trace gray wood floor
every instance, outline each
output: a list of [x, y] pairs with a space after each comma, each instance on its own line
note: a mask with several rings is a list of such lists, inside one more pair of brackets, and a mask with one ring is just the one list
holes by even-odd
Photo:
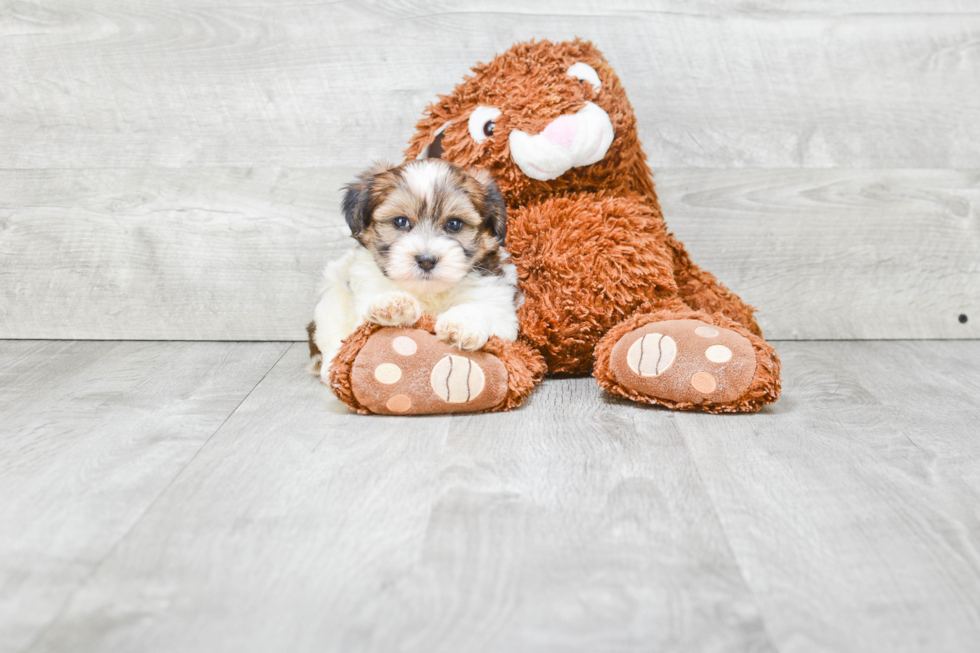
[[524, 409], [510, 414], [421, 418], [360, 417], [349, 414], [304, 370], [302, 343], [207, 343], [4, 341], [0, 351], [0, 651], [318, 651], [489, 651], [976, 651], [980, 630], [980, 342], [780, 342], [787, 383], [782, 401], [755, 416], [686, 415], [619, 402], [599, 392], [589, 379], [547, 381]]

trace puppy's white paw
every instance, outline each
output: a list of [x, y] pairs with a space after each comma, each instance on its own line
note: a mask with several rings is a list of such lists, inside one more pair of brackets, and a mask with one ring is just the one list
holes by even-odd
[[393, 292], [380, 295], [374, 299], [370, 305], [366, 316], [368, 321], [385, 326], [410, 326], [419, 320], [422, 315], [421, 306], [415, 298], [405, 293]]
[[489, 333], [482, 329], [474, 328], [470, 325], [456, 320], [439, 318], [435, 328], [437, 337], [449, 344], [464, 350], [472, 351], [480, 349], [488, 341]]

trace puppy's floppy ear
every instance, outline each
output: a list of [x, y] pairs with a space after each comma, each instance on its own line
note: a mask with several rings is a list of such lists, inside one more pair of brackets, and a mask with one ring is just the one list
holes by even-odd
[[358, 237], [370, 223], [373, 210], [376, 203], [376, 194], [373, 187], [378, 176], [394, 167], [385, 162], [378, 162], [362, 174], [358, 181], [345, 185], [345, 193], [342, 204], [342, 209], [347, 223], [354, 238]]
[[481, 169], [471, 169], [466, 172], [479, 183], [482, 197], [476, 198], [475, 205], [482, 218], [486, 227], [500, 242], [504, 244], [506, 233], [506, 203], [502, 194], [492, 176], [488, 171]]

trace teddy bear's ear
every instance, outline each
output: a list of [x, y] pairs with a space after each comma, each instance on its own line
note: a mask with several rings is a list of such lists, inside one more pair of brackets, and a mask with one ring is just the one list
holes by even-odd
[[503, 196], [491, 174], [483, 169], [470, 169], [467, 173], [478, 182], [481, 188], [481, 196], [476, 203], [476, 207], [483, 219], [485, 226], [502, 244], [505, 240], [506, 232], [506, 203]]
[[342, 209], [347, 223], [354, 237], [358, 237], [370, 223], [373, 210], [376, 203], [377, 193], [373, 192], [375, 183], [379, 176], [394, 167], [386, 162], [378, 162], [362, 174], [358, 180], [345, 186], [345, 193], [342, 204]]
[[427, 142], [421, 149], [415, 158], [419, 160], [430, 158], [437, 158], [441, 159], [444, 151], [442, 144], [445, 130], [452, 121], [447, 121], [432, 134]]

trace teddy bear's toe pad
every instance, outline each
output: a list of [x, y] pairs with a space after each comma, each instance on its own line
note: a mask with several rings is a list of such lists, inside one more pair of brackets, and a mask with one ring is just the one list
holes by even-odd
[[698, 320], [672, 320], [648, 324], [625, 335], [613, 347], [610, 358], [610, 367], [618, 383], [636, 392], [667, 401], [722, 404], [738, 400], [752, 382], [756, 367], [755, 352], [749, 340], [736, 332], [720, 327], [712, 326]]
[[481, 351], [471, 352], [449, 346], [428, 332], [420, 329], [384, 329], [374, 334], [355, 358], [351, 374], [353, 392], [358, 402], [373, 413], [395, 415], [483, 411], [498, 405], [505, 400], [508, 376], [503, 363], [493, 355]]

